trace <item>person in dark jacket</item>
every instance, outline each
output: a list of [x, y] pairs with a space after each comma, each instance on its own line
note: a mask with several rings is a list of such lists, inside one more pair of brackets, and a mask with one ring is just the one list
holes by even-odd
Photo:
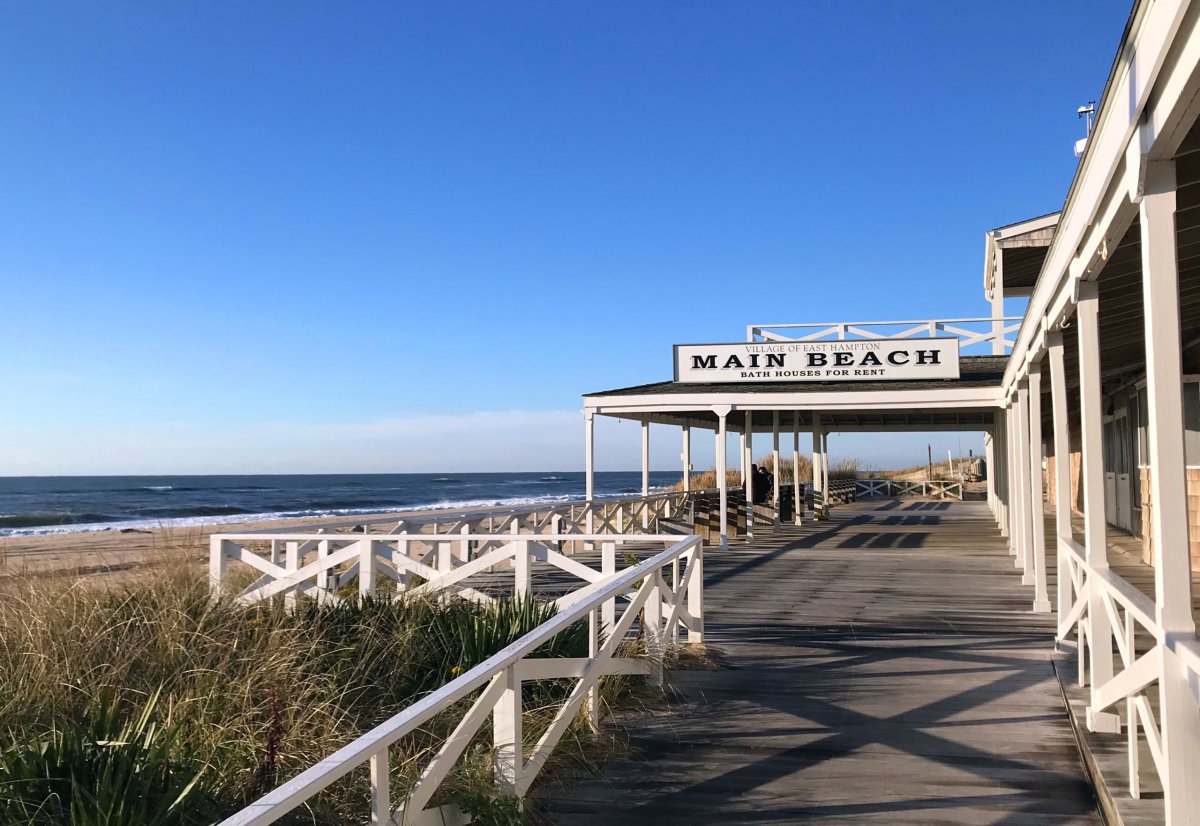
[[753, 469], [753, 504], [757, 505], [766, 503], [773, 485], [771, 474], [770, 474], [761, 466], [755, 465]]

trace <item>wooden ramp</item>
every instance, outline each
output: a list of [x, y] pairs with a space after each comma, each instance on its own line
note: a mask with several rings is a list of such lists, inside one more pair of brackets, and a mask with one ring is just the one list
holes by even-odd
[[670, 678], [682, 698], [668, 709], [628, 723], [636, 755], [609, 763], [599, 776], [579, 777], [543, 792], [547, 817], [553, 823], [791, 823], [1048, 824], [1100, 822], [1050, 660], [1054, 643], [1051, 616], [1030, 614], [1032, 595], [1021, 579], [984, 503], [876, 500], [839, 507], [832, 522], [761, 531], [757, 543], [706, 553], [706, 633], [722, 664], [717, 670], [676, 672]]

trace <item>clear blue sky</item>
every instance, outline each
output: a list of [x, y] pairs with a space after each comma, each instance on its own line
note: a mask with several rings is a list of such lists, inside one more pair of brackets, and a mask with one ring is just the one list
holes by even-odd
[[[1126, 2], [907, 3], [113, 3], [5, 3], [0, 9], [0, 389], [0, 474], [580, 468], [582, 393], [669, 378], [672, 342], [739, 340], [750, 322], [982, 316], [983, 231], [1060, 208], [1076, 164], [1071, 145], [1083, 133], [1074, 108], [1100, 95], [1130, 7]], [[601, 431], [601, 468], [636, 467], [636, 427], [616, 424]], [[879, 464], [919, 462], [925, 437], [871, 442]], [[676, 466], [677, 430], [655, 440], [654, 466]]]

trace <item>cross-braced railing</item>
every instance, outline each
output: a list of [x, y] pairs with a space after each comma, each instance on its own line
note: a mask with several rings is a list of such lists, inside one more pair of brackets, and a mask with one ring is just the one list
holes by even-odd
[[[464, 591], [466, 577], [510, 560], [515, 573], [513, 594], [529, 589], [528, 571], [533, 560], [545, 560], [584, 581], [582, 586], [557, 599], [558, 614], [525, 636], [224, 821], [225, 826], [246, 826], [273, 823], [354, 770], [365, 769], [370, 775], [371, 793], [363, 808], [371, 824], [434, 824], [470, 822], [452, 806], [428, 808], [443, 781], [491, 717], [495, 783], [501, 793], [520, 797], [530, 789], [558, 741], [582, 713], [593, 728], [599, 725], [598, 679], [611, 674], [642, 674], [661, 684], [663, 654], [678, 641], [680, 629], [686, 629], [689, 644], [703, 640], [703, 579], [702, 544], [699, 537], [642, 535], [581, 537], [601, 546], [601, 569], [590, 568], [558, 554], [553, 546], [575, 535], [487, 537], [505, 543], [486, 557], [443, 571], [396, 559], [395, 538], [362, 537], [324, 557], [349, 562], [359, 552], [359, 584], [371, 558], [427, 576], [426, 582], [412, 592]], [[390, 749], [438, 715], [473, 697], [472, 703], [449, 736], [421, 769], [416, 782], [403, 790], [397, 807], [393, 803]], [[546, 730], [535, 743], [527, 744], [523, 732], [522, 684], [538, 680], [575, 680]], [[583, 621], [588, 622], [589, 656], [580, 658], [537, 658], [530, 655], [555, 636]], [[649, 559], [621, 570], [615, 568], [617, 546], [629, 544], [666, 546]], [[636, 626], [644, 643], [646, 656], [628, 657], [624, 648]], [[288, 536], [283, 541], [327, 541], [322, 537]], [[220, 539], [221, 543], [242, 541], [236, 537]], [[386, 546], [392, 554], [379, 553]], [[293, 573], [290, 587], [297, 587]]]
[[[924, 338], [953, 336], [960, 339], [960, 351], [983, 345], [1003, 353], [1009, 353], [1015, 345], [1015, 334], [1019, 331], [1022, 319], [1018, 317], [984, 318], [908, 321], [833, 322], [825, 323], [748, 325], [746, 341], [797, 341]], [[992, 343], [998, 343], [999, 347], [991, 348]]]
[[[1058, 617], [1057, 640], [1063, 641], [1075, 633], [1079, 686], [1091, 685], [1088, 720], [1099, 731], [1119, 731], [1121, 722], [1105, 725], [1101, 718], [1115, 714], [1125, 719], [1130, 796], [1141, 798], [1140, 740], [1144, 737], [1154, 770], [1169, 795], [1169, 773], [1165, 764], [1164, 731], [1154, 709], [1161, 704], [1151, 691], [1157, 686], [1161, 692], [1164, 679], [1191, 685], [1192, 705], [1197, 705], [1196, 687], [1200, 682], [1200, 642], [1195, 634], [1179, 636], [1165, 633], [1157, 619], [1155, 602], [1106, 565], [1100, 568], [1089, 564], [1084, 546], [1072, 538], [1058, 537]], [[1191, 721], [1168, 721], [1173, 726], [1186, 725], [1197, 730], [1174, 735], [1195, 742], [1200, 735], [1200, 715], [1193, 713]], [[1184, 673], [1169, 674], [1169, 668]], [[1117, 659], [1111, 657], [1115, 646]]]
[[[659, 532], [658, 522], [663, 519], [678, 520], [688, 517], [698, 495], [717, 492], [713, 488], [687, 491], [666, 491], [642, 496], [606, 497], [549, 504], [532, 504], [524, 506], [483, 508], [460, 512], [449, 510], [398, 519], [394, 516], [365, 516], [349, 521], [324, 523], [321, 533], [416, 533], [437, 535], [459, 533], [560, 533], [605, 532], [622, 533], [634, 525], [647, 532]], [[249, 533], [274, 534], [273, 528]]]
[[855, 481], [858, 498], [888, 497], [892, 498], [913, 496], [943, 499], [963, 499], [963, 487], [960, 482], [953, 480], [939, 480], [917, 481], [882, 479], [862, 479]]

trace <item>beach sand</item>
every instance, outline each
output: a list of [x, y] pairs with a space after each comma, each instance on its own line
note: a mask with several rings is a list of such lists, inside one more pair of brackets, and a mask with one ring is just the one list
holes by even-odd
[[[307, 526], [346, 522], [347, 517], [332, 518], [328, 516], [228, 524], [181, 526], [124, 532], [117, 528], [105, 531], [79, 532], [0, 538], [0, 577], [84, 576], [120, 573], [148, 565], [187, 564], [207, 564], [209, 537], [215, 533], [238, 533], [267, 528], [291, 530]], [[459, 513], [494, 510], [486, 507], [457, 510], [410, 511], [392, 514], [364, 514], [363, 520], [391, 519], [408, 519], [440, 513]]]

